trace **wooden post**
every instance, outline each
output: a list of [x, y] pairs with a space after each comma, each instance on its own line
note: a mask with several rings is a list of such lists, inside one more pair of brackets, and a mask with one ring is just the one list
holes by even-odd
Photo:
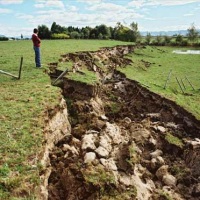
[[179, 81], [177, 77], [176, 78], [176, 79], [181, 90], [184, 95], [184, 92]]
[[7, 75], [18, 79], [18, 77], [9, 73], [2, 70], [0, 70], [0, 73], [5, 74]]
[[67, 73], [68, 69], [67, 69], [61, 73], [58, 77], [52, 84], [52, 85], [56, 85], [54, 84]]
[[18, 79], [19, 81], [21, 77], [21, 73], [23, 61], [23, 57], [21, 57], [21, 59], [19, 71]]
[[172, 69], [171, 69], [168, 75], [168, 77], [165, 83], [164, 89], [166, 89], [167, 84], [170, 78], [172, 71]]
[[185, 84], [184, 83], [182, 78], [181, 81], [181, 82], [185, 90], [186, 90]]
[[193, 89], [194, 90], [195, 90], [193, 86], [187, 77], [185, 75], [186, 80], [188, 81], [190, 85]]
[[6, 72], [2, 70], [0, 70], [0, 73], [5, 74], [9, 76], [13, 77], [19, 80], [20, 80], [21, 76], [21, 73], [23, 61], [23, 57], [21, 57], [21, 59], [19, 71], [18, 77], [10, 73]]

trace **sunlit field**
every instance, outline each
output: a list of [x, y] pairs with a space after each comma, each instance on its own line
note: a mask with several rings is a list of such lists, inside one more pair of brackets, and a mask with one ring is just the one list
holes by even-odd
[[196, 54], [176, 54], [172, 52], [175, 50], [186, 50], [190, 49], [195, 50], [200, 50], [191, 47], [187, 48], [171, 47], [154, 47], [146, 46], [148, 47], [136, 49], [132, 55], [129, 55], [133, 62], [133, 64], [121, 70], [128, 76], [126, 77], [136, 80], [149, 89], [166, 97], [175, 101], [182, 106], [192, 113], [200, 120], [200, 75], [199, 71], [200, 55]]
[[21, 57], [23, 57], [23, 62], [21, 78], [20, 81], [4, 74], [0, 73], [0, 159], [0, 199], [9, 199], [13, 196], [17, 196], [22, 193], [26, 196], [30, 196], [35, 193], [32, 190], [35, 186], [39, 184], [39, 179], [40, 163], [36, 159], [33, 163], [33, 158], [37, 158], [40, 152], [40, 149], [44, 140], [43, 130], [45, 125], [44, 122], [44, 111], [49, 108], [53, 108], [59, 103], [61, 95], [59, 88], [52, 86], [48, 74], [48, 63], [53, 62], [57, 62], [61, 55], [66, 53], [80, 51], [96, 50], [102, 47], [119, 45], [128, 43], [114, 41], [92, 40], [47, 40], [42, 41], [41, 49], [43, 69], [36, 69], [34, 62], [34, 53], [31, 40], [26, 41], [12, 41], [0, 42], [0, 70], [10, 73], [17, 76], [20, 64]]
[[[44, 139], [43, 130], [45, 125], [44, 120], [44, 111], [49, 108], [53, 108], [58, 104], [61, 97], [60, 89], [52, 86], [48, 73], [48, 64], [52, 62], [57, 62], [62, 54], [80, 51], [93, 51], [97, 50], [101, 47], [107, 47], [123, 44], [133, 44], [124, 42], [104, 40], [46, 40], [42, 41], [41, 49], [42, 59], [42, 69], [36, 69], [34, 62], [34, 52], [32, 47], [32, 43], [29, 39], [25, 41], [14, 41], [0, 42], [0, 69], [17, 76], [20, 64], [21, 57], [23, 57], [23, 62], [21, 79], [17, 80], [0, 72], [0, 161], [0, 199], [24, 199], [16, 197], [23, 193], [26, 199], [34, 199], [34, 193], [32, 189], [39, 184], [39, 174], [42, 167], [37, 159], [33, 163], [33, 158], [38, 158]], [[132, 60], [132, 64], [120, 70], [129, 78], [137, 81], [145, 87], [153, 91], [173, 100], [191, 112], [200, 120], [200, 75], [199, 71], [200, 55], [188, 55], [174, 54], [172, 51], [181, 49], [177, 47], [146, 47], [135, 49], [135, 52], [127, 56]], [[169, 82], [166, 81], [170, 73]], [[178, 84], [177, 79], [178, 79], [182, 87]], [[65, 62], [61, 67], [65, 67]]]

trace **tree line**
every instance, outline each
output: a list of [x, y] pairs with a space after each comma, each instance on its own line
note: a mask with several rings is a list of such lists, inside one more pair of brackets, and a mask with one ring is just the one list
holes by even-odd
[[128, 27], [123, 26], [121, 23], [117, 23], [117, 24], [114, 28], [109, 26], [107, 26], [104, 24], [99, 25], [93, 28], [92, 28], [88, 26], [80, 28], [71, 26], [65, 27], [66, 26], [61, 26], [55, 22], [53, 22], [50, 29], [45, 25], [39, 25], [38, 27], [39, 33], [39, 37], [42, 39], [70, 39], [68, 38], [75, 39], [113, 39], [125, 41], [136, 42], [137, 38], [141, 35], [140, 34], [138, 30], [138, 24], [134, 22], [130, 24], [130, 28]]
[[166, 46], [164, 45], [179, 46], [200, 46], [200, 40], [199, 38], [200, 34], [199, 32], [195, 27], [193, 23], [187, 30], [187, 34], [185, 36], [180, 34], [178, 34], [171, 36], [172, 37], [166, 35], [162, 36], [163, 35], [158, 35], [153, 37], [150, 33], [147, 33], [146, 37], [144, 39], [145, 39], [145, 43], [143, 39], [143, 41], [145, 44], [149, 45]]
[[[138, 23], [132, 22], [129, 26], [125, 26], [119, 22], [117, 23], [115, 27], [107, 26], [104, 24], [99, 25], [92, 28], [88, 26], [80, 28], [71, 26], [66, 27], [60, 25], [55, 22], [53, 22], [50, 29], [45, 25], [38, 25], [39, 35], [40, 39], [103, 39], [107, 40], [109, 39], [125, 41], [138, 43], [146, 45], [157, 45], [164, 46], [162, 45], [181, 46], [186, 46], [191, 45], [196, 46], [200, 46], [199, 37], [200, 34], [196, 28], [193, 23], [187, 30], [187, 35], [185, 36], [179, 34], [172, 36], [163, 35], [153, 36], [147, 32], [146, 36], [142, 36], [138, 29]], [[3, 40], [9, 40], [5, 37], [0, 37], [0, 41]], [[21, 34], [21, 40], [23, 37]]]
[[0, 36], [0, 41], [8, 41], [10, 39], [4, 36]]
[[45, 25], [38, 25], [39, 33], [39, 37], [42, 39], [109, 39], [141, 43], [147, 45], [170, 45], [174, 46], [177, 45], [182, 46], [195, 45], [200, 46], [200, 44], [198, 40], [200, 35], [193, 23], [187, 30], [187, 35], [185, 36], [179, 34], [172, 36], [163, 35], [153, 36], [148, 32], [145, 37], [141, 35], [138, 29], [138, 23], [132, 22], [129, 27], [125, 26], [119, 22], [117, 23], [115, 27], [106, 26], [104, 23], [93, 28], [88, 26], [80, 28], [71, 26], [65, 27], [66, 26], [61, 26], [55, 22], [53, 22], [50, 29]]

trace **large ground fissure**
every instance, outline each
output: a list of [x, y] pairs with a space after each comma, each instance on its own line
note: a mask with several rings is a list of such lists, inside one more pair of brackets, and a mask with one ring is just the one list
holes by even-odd
[[[50, 158], [52, 169], [48, 182], [48, 191], [50, 200], [68, 200], [117, 199], [138, 199], [142, 200], [149, 199], [199, 199], [200, 195], [200, 142], [199, 138], [200, 128], [200, 122], [194, 118], [191, 114], [171, 101], [149, 91], [134, 81], [127, 79], [124, 75], [117, 71], [117, 67], [124, 67], [132, 61], [123, 56], [133, 51], [135, 46], [121, 46], [112, 48], [105, 48], [95, 52], [83, 52], [64, 55], [60, 61], [64, 62], [70, 60], [74, 62], [74, 73], [80, 73], [82, 65], [87, 66], [89, 70], [93, 71], [97, 74], [100, 81], [97, 85], [92, 85], [71, 80], [66, 75], [59, 84], [62, 89], [67, 105], [71, 127], [71, 133], [58, 142], [53, 150], [50, 154]], [[54, 69], [51, 76], [58, 75], [63, 72]], [[101, 61], [101, 67], [97, 64]], [[94, 61], [98, 59], [98, 63]]]

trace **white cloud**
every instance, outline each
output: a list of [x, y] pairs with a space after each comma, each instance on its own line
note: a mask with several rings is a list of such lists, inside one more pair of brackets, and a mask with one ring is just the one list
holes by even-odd
[[0, 8], [0, 14], [7, 14], [12, 12], [12, 10], [8, 9], [4, 9]]
[[34, 18], [34, 16], [32, 15], [30, 15], [22, 13], [17, 13], [15, 16], [20, 19], [30, 20]]
[[11, 26], [3, 24], [0, 24], [0, 34], [6, 35], [8, 37], [16, 37], [21, 35], [22, 33], [24, 37], [25, 36], [31, 36], [32, 32], [33, 32], [33, 28], [27, 27], [23, 27], [23, 24], [20, 28], [20, 26]]
[[36, 8], [44, 8], [45, 6], [45, 4], [43, 3], [38, 3], [34, 5]]
[[200, 2], [200, 0], [134, 0], [132, 1], [127, 5], [132, 6], [138, 8], [146, 6], [159, 6], [157, 5], [164, 6], [168, 6], [181, 5], [185, 5], [191, 3], [196, 3]]
[[122, 7], [118, 7], [121, 9], [116, 9], [120, 12], [113, 11], [112, 13], [110, 10], [104, 10], [104, 12], [100, 12], [84, 13], [78, 12], [77, 8], [72, 6], [71, 8], [70, 6], [63, 10], [52, 9], [46, 10], [38, 10], [34, 15], [34, 17], [30, 15], [28, 15], [18, 14], [17, 17], [23, 19], [27, 20], [28, 23], [33, 27], [43, 24], [48, 25], [49, 29], [54, 21], [60, 25], [63, 26], [73, 26], [82, 27], [89, 26], [93, 27], [97, 25], [104, 24], [108, 25], [109, 26], [115, 26], [118, 21], [123, 22], [128, 25], [137, 18], [139, 18], [143, 17], [143, 16], [133, 12], [133, 11]]
[[190, 13], [186, 14], [183, 15], [185, 16], [194, 16], [194, 14]]
[[[115, 26], [118, 21], [122, 22], [126, 25], [129, 24], [137, 19], [144, 17], [144, 16], [140, 14], [135, 12], [135, 10], [131, 9], [128, 8], [126, 3], [124, 6], [112, 3], [108, 3], [100, 2], [101, 3], [93, 4], [92, 5], [87, 7], [86, 9], [93, 12], [93, 15], [97, 17], [92, 19], [95, 21], [91, 23], [94, 24], [96, 23], [96, 25], [100, 24], [104, 24], [112, 26]], [[85, 0], [81, 0], [83, 1]]]
[[0, 0], [0, 4], [4, 5], [11, 4], [19, 4], [23, 3], [24, 0]]
[[63, 2], [60, 0], [36, 0], [36, 4], [34, 5], [36, 8], [40, 8], [55, 7], [64, 9], [64, 7], [65, 7]]
[[68, 9], [69, 10], [73, 12], [75, 12], [79, 10], [77, 7], [73, 6], [69, 6]]
[[195, 9], [195, 10], [199, 10], [200, 8], [200, 3]]
[[[49, 29], [54, 21], [61, 26], [66, 26], [83, 27], [88, 26], [93, 27], [97, 25], [103, 24], [114, 27], [118, 21], [127, 26], [129, 26], [133, 21], [138, 23], [139, 29], [141, 31], [146, 30], [150, 31], [157, 30], [168, 30], [187, 29], [189, 24], [193, 22], [199, 25], [199, 20], [198, 22], [199, 14], [198, 9], [200, 8], [200, 4], [192, 7], [187, 6], [188, 3], [200, 2], [200, 0], [26, 0], [0, 0], [0, 22], [3, 24], [0, 28], [0, 34], [8, 35], [12, 32], [12, 35], [31, 34], [33, 28], [43, 24], [47, 25]], [[158, 7], [158, 10], [154, 9], [153, 6], [161, 6], [181, 5], [186, 4], [187, 10], [180, 10], [180, 13], [178, 7], [174, 7], [175, 12], [170, 19], [168, 13], [165, 16], [165, 12], [164, 8], [161, 15]], [[13, 28], [8, 26], [10, 22], [5, 14], [8, 14], [13, 13], [13, 17], [16, 21], [16, 26]], [[12, 8], [5, 4], [10, 4], [12, 3], [19, 4], [17, 10], [21, 9], [20, 13], [14, 14], [15, 11], [10, 9]], [[26, 1], [30, 1], [32, 6], [27, 8], [27, 12], [19, 3], [26, 2]], [[8, 9], [2, 9], [4, 5]], [[31, 28], [24, 29], [26, 26]], [[39, 8], [35, 10], [34, 6]], [[195, 13], [192, 17], [191, 13]], [[167, 15], [167, 19], [163, 18]]]
[[138, 8], [143, 7], [145, 4], [145, 0], [139, 0], [141, 1], [135, 0], [127, 4], [130, 6], [132, 6]]
[[80, 2], [90, 4], [92, 5], [97, 3], [101, 3], [103, 1], [101, 0], [77, 0], [77, 2]]
[[102, 11], [100, 12], [105, 11], [115, 12], [124, 11], [126, 10], [125, 6], [121, 6], [116, 4], [108, 3], [99, 3], [101, 4], [96, 4], [91, 6], [91, 7], [88, 8], [88, 10], [95, 11]]

